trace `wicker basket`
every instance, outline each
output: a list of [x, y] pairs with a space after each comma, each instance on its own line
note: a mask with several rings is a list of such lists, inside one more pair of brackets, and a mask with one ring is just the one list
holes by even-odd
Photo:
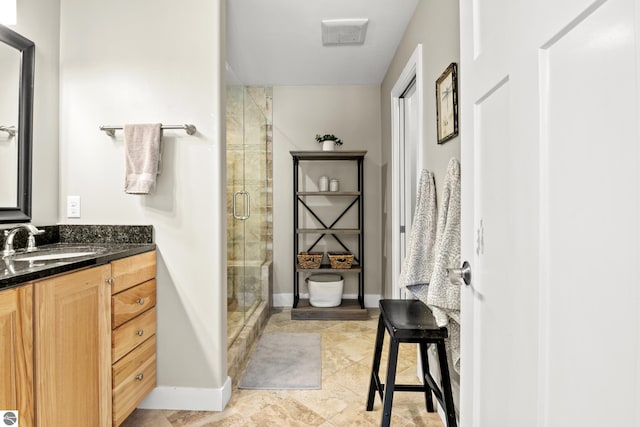
[[301, 269], [316, 269], [320, 267], [324, 254], [325, 253], [319, 252], [302, 252], [297, 255], [298, 259], [298, 267]]
[[347, 269], [351, 268], [352, 262], [353, 264], [354, 255], [348, 252], [329, 252], [328, 255], [329, 261], [330, 259], [331, 268], [336, 269]]

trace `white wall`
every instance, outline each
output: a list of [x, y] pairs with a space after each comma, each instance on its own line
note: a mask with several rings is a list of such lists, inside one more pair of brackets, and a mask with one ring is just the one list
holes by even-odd
[[423, 89], [424, 109], [423, 113], [424, 127], [423, 166], [433, 172], [435, 176], [437, 194], [440, 195], [449, 159], [453, 157], [460, 159], [460, 138], [456, 137], [441, 145], [437, 145], [436, 123], [435, 82], [441, 74], [451, 62], [459, 63], [459, 30], [458, 1], [446, 1], [422, 0], [418, 4], [410, 23], [399, 45], [381, 86], [382, 126], [382, 166], [381, 185], [388, 197], [383, 200], [382, 210], [387, 213], [382, 222], [384, 245], [389, 248], [386, 254], [382, 253], [381, 264], [385, 266], [384, 277], [384, 295], [390, 298], [392, 285], [390, 252], [391, 244], [391, 187], [392, 181], [391, 152], [391, 90], [418, 44], [423, 44]]
[[[292, 306], [293, 237], [292, 232], [293, 210], [292, 158], [289, 151], [320, 150], [320, 145], [313, 140], [316, 134], [333, 133], [344, 141], [344, 145], [337, 149], [348, 150], [368, 150], [364, 163], [365, 237], [365, 295], [371, 295], [367, 300], [374, 300], [373, 305], [377, 305], [377, 297], [381, 294], [380, 265], [380, 208], [381, 204], [379, 182], [380, 164], [380, 95], [378, 86], [281, 86], [273, 88], [273, 208], [274, 306]], [[336, 166], [325, 165], [322, 170], [316, 169], [311, 176], [338, 175]], [[355, 276], [345, 283], [345, 293], [357, 293]], [[341, 180], [345, 186], [349, 178], [345, 176]]]
[[[60, 217], [64, 223], [153, 224], [158, 248], [158, 388], [147, 406], [186, 409], [196, 406], [197, 396], [210, 396], [228, 387], [226, 372], [226, 297], [224, 187], [225, 150], [222, 118], [221, 64], [223, 64], [224, 2], [204, 0], [141, 0], [135, 1], [61, 0], [60, 79]], [[150, 195], [128, 195], [123, 192], [124, 172], [123, 134], [120, 130], [113, 139], [98, 129], [101, 124], [119, 125], [146, 122], [173, 124], [193, 123], [199, 131], [194, 137], [177, 130], [164, 131], [163, 171], [158, 179], [156, 192]], [[66, 220], [65, 203], [67, 195], [80, 195], [82, 217], [78, 220]], [[205, 402], [203, 409], [215, 409], [212, 402]]]
[[58, 151], [59, 109], [58, 105], [59, 83], [59, 23], [60, 3], [56, 0], [42, 2], [17, 1], [17, 24], [11, 28], [35, 43], [35, 65], [34, 88], [32, 178], [32, 221], [36, 226], [57, 223], [58, 201]]

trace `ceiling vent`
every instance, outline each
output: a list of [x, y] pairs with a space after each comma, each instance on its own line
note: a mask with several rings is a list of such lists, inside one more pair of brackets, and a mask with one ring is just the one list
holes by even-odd
[[334, 45], [352, 45], [363, 44], [365, 39], [368, 22], [368, 19], [336, 19], [332, 20], [322, 20], [322, 37], [323, 45], [327, 46]]

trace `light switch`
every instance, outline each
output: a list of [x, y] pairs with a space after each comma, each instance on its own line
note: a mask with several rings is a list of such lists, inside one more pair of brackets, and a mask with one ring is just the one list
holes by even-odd
[[80, 218], [80, 196], [67, 196], [67, 217], [70, 218]]

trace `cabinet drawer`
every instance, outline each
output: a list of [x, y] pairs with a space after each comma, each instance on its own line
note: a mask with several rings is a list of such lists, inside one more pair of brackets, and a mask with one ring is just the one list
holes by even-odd
[[156, 302], [156, 280], [154, 279], [137, 286], [131, 288], [112, 296], [112, 328], [116, 328], [126, 322], [152, 307], [154, 307]]
[[114, 261], [111, 263], [112, 269], [112, 276], [114, 280], [111, 293], [115, 294], [131, 287], [152, 279], [156, 277], [156, 250]]
[[156, 309], [152, 308], [113, 330], [112, 335], [112, 359], [114, 363], [144, 341], [156, 333]]
[[156, 385], [156, 337], [152, 336], [119, 361], [113, 365], [113, 425], [118, 426], [128, 417], [143, 399]]

